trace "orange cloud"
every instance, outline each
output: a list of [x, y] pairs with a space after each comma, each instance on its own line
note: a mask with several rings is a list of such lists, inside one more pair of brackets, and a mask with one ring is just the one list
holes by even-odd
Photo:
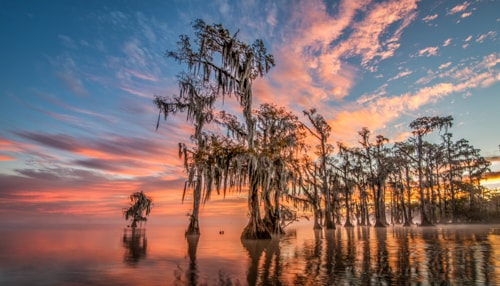
[[450, 9], [448, 12], [449, 15], [454, 14], [461, 12], [463, 12], [470, 4], [469, 2], [465, 1], [464, 3], [457, 5]]
[[[359, 79], [358, 69], [344, 59], [352, 57], [361, 57], [361, 65], [368, 70], [375, 70], [373, 64], [390, 57], [399, 46], [398, 42], [403, 30], [415, 17], [416, 1], [412, 0], [405, 1], [389, 1], [382, 3], [372, 3], [368, 1], [341, 1], [338, 6], [338, 13], [334, 16], [330, 15], [326, 9], [325, 4], [319, 1], [303, 1], [293, 10], [301, 15], [291, 15], [289, 26], [291, 30], [286, 32], [286, 44], [277, 47], [275, 51], [277, 67], [269, 74], [272, 84], [266, 80], [257, 82], [255, 92], [260, 102], [268, 98], [279, 96], [280, 105], [293, 106], [298, 106], [302, 109], [321, 106], [330, 101], [341, 101], [350, 91]], [[360, 20], [354, 19], [361, 14], [365, 16]], [[388, 34], [389, 27], [392, 31]]]
[[0, 154], [0, 161], [8, 161], [15, 160], [15, 158], [11, 156], [3, 154]]

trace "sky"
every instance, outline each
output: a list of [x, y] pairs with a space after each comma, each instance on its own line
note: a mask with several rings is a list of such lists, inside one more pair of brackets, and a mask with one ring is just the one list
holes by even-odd
[[[184, 68], [164, 55], [166, 51], [175, 49], [179, 34], [192, 35], [192, 22], [198, 18], [210, 23], [219, 23], [248, 43], [261, 38], [277, 64], [266, 76], [254, 82], [254, 108], [263, 103], [275, 103], [292, 111], [305, 122], [302, 111], [313, 107], [328, 120], [333, 130], [331, 141], [355, 145], [358, 131], [365, 126], [375, 134], [382, 134], [393, 142], [405, 140], [410, 135], [409, 122], [421, 116], [453, 116], [453, 139], [466, 139], [492, 162], [492, 171], [500, 172], [500, 96], [498, 92], [500, 85], [500, 1], [330, 0], [233, 1], [227, 0], [205, 1], [188, 0], [158, 1], [0, 1], [0, 169], [0, 216], [3, 222], [97, 222], [123, 219], [120, 210], [128, 205], [127, 195], [142, 190], [153, 197], [155, 205], [150, 220], [187, 223], [190, 201], [181, 202], [183, 184], [186, 177], [177, 154], [177, 142], [188, 142], [192, 130], [182, 115], [162, 122], [156, 131], [158, 112], [153, 104], [154, 96], [173, 96], [177, 91], [176, 75]], [[230, 220], [233, 216], [246, 217], [246, 194], [232, 193], [225, 195], [216, 195], [200, 211], [201, 220], [213, 217]], [[490, 178], [491, 187], [498, 182]], [[226, 108], [235, 109], [229, 101]]]

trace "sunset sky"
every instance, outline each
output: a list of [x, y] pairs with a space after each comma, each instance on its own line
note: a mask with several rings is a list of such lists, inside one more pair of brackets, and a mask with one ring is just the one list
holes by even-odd
[[[182, 188], [185, 177], [176, 149], [178, 142], [188, 142], [191, 130], [184, 117], [170, 118], [155, 130], [158, 113], [152, 101], [155, 95], [170, 96], [177, 92], [176, 74], [183, 68], [164, 56], [165, 50], [174, 50], [179, 34], [192, 35], [191, 23], [199, 18], [209, 23], [220, 23], [249, 44], [259, 37], [275, 57], [276, 65], [266, 77], [254, 83], [255, 109], [261, 103], [272, 102], [288, 108], [305, 121], [301, 111], [314, 107], [327, 118], [333, 129], [332, 143], [339, 141], [356, 145], [357, 131], [366, 126], [375, 134], [383, 134], [393, 142], [409, 137], [408, 123], [420, 116], [454, 116], [452, 131], [455, 140], [465, 138], [493, 163], [492, 171], [500, 171], [500, 94], [500, 13], [500, 1], [425, 1], [403, 0], [370, 1], [366, 0], [242, 1], [131, 1], [125, 1], [0, 1], [0, 100], [0, 216], [3, 221], [24, 222], [121, 219], [121, 208], [127, 206], [126, 196], [135, 191], [143, 190], [154, 198], [155, 204], [151, 218], [187, 223], [186, 213], [190, 208], [189, 202], [181, 203]], [[246, 194], [231, 194], [224, 199], [215, 195], [200, 213], [201, 218], [246, 214]]]

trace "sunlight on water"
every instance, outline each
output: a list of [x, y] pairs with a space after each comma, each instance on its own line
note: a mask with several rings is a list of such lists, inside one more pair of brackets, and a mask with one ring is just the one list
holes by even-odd
[[185, 238], [183, 226], [157, 225], [134, 231], [116, 226], [101, 226], [4, 229], [0, 231], [0, 285], [277, 285], [444, 285], [500, 285], [500, 235], [496, 233], [497, 226], [439, 226], [432, 228], [410, 228], [394, 227], [379, 229], [367, 227], [339, 228], [335, 230], [314, 231], [310, 224], [300, 223], [287, 229], [287, 234], [278, 239], [263, 241], [240, 241], [241, 226], [225, 227], [223, 235], [220, 228], [213, 226], [202, 227], [202, 236]]

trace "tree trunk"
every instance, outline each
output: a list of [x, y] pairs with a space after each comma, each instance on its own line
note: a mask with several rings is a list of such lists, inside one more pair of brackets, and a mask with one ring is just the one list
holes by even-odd
[[255, 180], [255, 175], [251, 174], [249, 190], [249, 203], [250, 217], [249, 222], [242, 232], [241, 237], [242, 240], [267, 239], [271, 239], [271, 233], [267, 229], [265, 225], [260, 216], [259, 203], [259, 198], [257, 184]]
[[346, 190], [345, 200], [346, 208], [346, 221], [344, 225], [344, 227], [353, 227], [353, 224], [351, 223], [350, 212], [349, 196], [349, 192], [350, 191]]
[[279, 196], [280, 195], [276, 194], [275, 199], [275, 205], [273, 206], [271, 202], [270, 193], [271, 192], [267, 191], [263, 194], [264, 198], [264, 207], [265, 213], [263, 221], [264, 224], [270, 233], [277, 234], [283, 234], [284, 232], [280, 225], [279, 202]]
[[321, 221], [321, 210], [314, 206], [314, 222], [313, 229], [317, 230], [322, 228], [320, 221]]
[[200, 235], [199, 220], [198, 221], [199, 214], [199, 210], [201, 199], [201, 187], [202, 181], [201, 183], [201, 178], [197, 178], [196, 184], [194, 189], [193, 198], [193, 209], [188, 226], [186, 230], [185, 235]]
[[367, 203], [366, 198], [367, 197], [366, 190], [362, 189], [364, 190], [361, 190], [361, 224], [359, 225], [366, 226], [370, 226], [369, 216]]
[[404, 195], [404, 191], [405, 190], [401, 189], [401, 194], [400, 198], [403, 215], [404, 223], [403, 221], [403, 226], [410, 226], [411, 224], [410, 219], [405, 206]]
[[417, 162], [418, 174], [419, 186], [420, 204], [421, 226], [433, 226], [433, 225], [429, 220], [427, 217], [426, 212], [425, 205], [424, 188], [423, 184], [422, 157], [422, 139], [420, 135], [418, 138], [418, 147], [417, 145], [418, 158]]
[[383, 223], [386, 227], [390, 224], [387, 223], [386, 213], [385, 196], [385, 189], [384, 185], [382, 185], [380, 186], [381, 190], [379, 199], [380, 203], [379, 202], [380, 211], [381, 223]]
[[321, 224], [322, 216], [320, 206], [319, 196], [318, 191], [316, 186], [312, 186], [314, 187], [314, 200], [313, 204], [314, 220], [314, 224], [313, 229], [320, 229], [322, 228]]
[[333, 211], [332, 213], [333, 202], [332, 202], [329, 190], [328, 191], [327, 186], [323, 186], [323, 192], [325, 195], [325, 223], [326, 229], [335, 229], [335, 226], [333, 222]]
[[383, 223], [381, 215], [381, 204], [380, 197], [382, 192], [382, 188], [378, 182], [375, 186], [374, 193], [375, 220], [374, 228], [375, 227], [386, 227], [386, 224]]
[[410, 226], [414, 224], [412, 216], [411, 203], [411, 194], [410, 175], [410, 170], [409, 166], [406, 166], [405, 169], [406, 187], [405, 186], [407, 193], [407, 205], [408, 209], [407, 216], [408, 220], [405, 222], [404, 226]]

